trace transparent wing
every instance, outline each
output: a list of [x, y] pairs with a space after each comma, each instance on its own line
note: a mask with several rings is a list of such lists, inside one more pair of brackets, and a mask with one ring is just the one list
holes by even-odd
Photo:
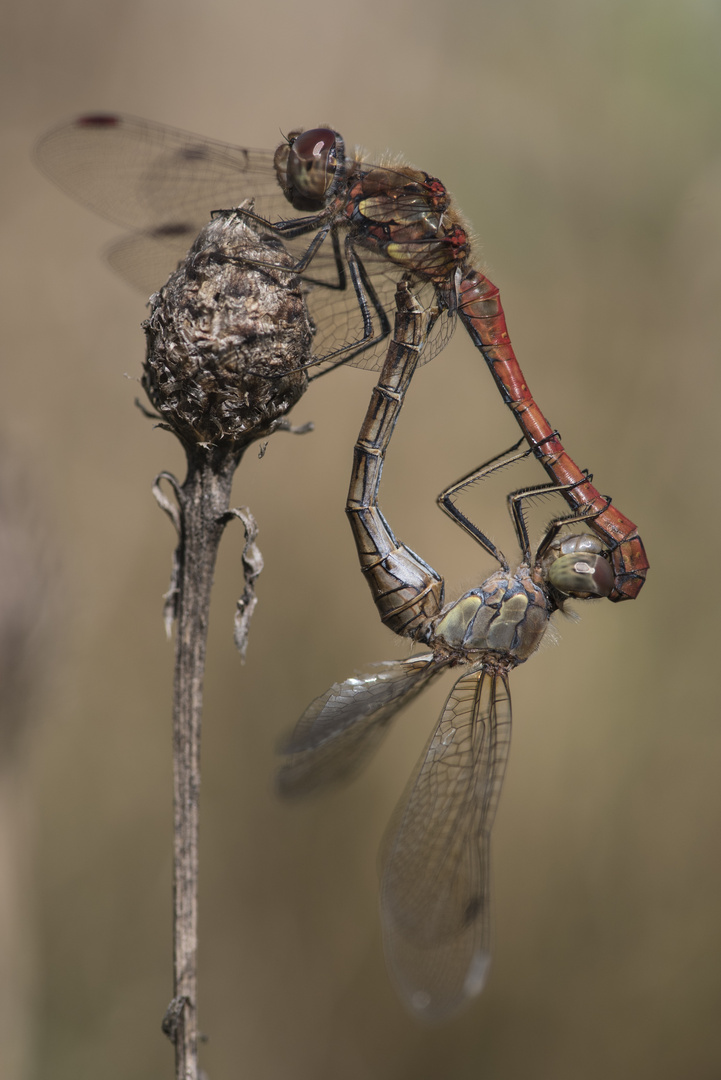
[[382, 852], [381, 907], [386, 957], [401, 994], [415, 1016], [435, 1022], [450, 1015], [483, 988], [490, 960], [489, 875], [489, 840], [510, 744], [511, 706], [506, 676], [481, 667], [459, 679], [449, 697], [437, 728], [389, 828]]
[[178, 225], [154, 230], [149, 233], [137, 233], [126, 236], [112, 244], [105, 252], [106, 261], [120, 277], [147, 296], [159, 290], [186, 255], [194, 242], [199, 230]]
[[281, 751], [286, 758], [278, 773], [278, 791], [287, 797], [306, 795], [311, 791], [348, 780], [357, 773], [379, 744], [395, 714], [425, 688], [447, 665], [437, 660], [429, 653], [403, 661], [377, 663], [371, 670], [335, 684], [308, 707]]
[[[201, 230], [210, 220], [210, 216], [199, 224], [186, 225], [181, 222], [169, 223], [147, 231], [128, 234], [112, 244], [105, 251], [105, 259], [120, 277], [145, 295], [157, 291], [185, 258]], [[339, 278], [335, 262], [321, 250], [313, 261], [313, 277], [320, 277], [321, 281], [334, 283]], [[286, 251], [297, 260], [305, 253], [309, 241], [305, 237], [294, 240], [279, 240], [277, 235], [269, 230], [268, 235], [274, 245], [281, 244]], [[354, 293], [340, 292], [341, 300], [335, 302], [339, 306], [352, 304], [353, 308], [359, 310]], [[327, 293], [325, 288], [320, 289], [323, 298], [330, 301], [332, 294]], [[315, 286], [308, 285], [309, 290], [315, 290]], [[246, 206], [253, 205], [251, 200]], [[360, 313], [357, 317], [360, 324]]]
[[[148, 295], [158, 290], [186, 255], [196, 238], [196, 230], [167, 226], [149, 233], [134, 233], [116, 242], [106, 252], [107, 261], [122, 278]], [[330, 355], [330, 363], [345, 356], [337, 350], [359, 343], [363, 336], [363, 320], [355, 293], [349, 284], [343, 291], [318, 284], [309, 284], [307, 295], [308, 308], [315, 328], [313, 352], [318, 361]], [[395, 292], [402, 272], [384, 257], [363, 254], [363, 260], [379, 304], [386, 313], [391, 327], [394, 319]], [[441, 309], [423, 348], [421, 363], [426, 363], [439, 353], [451, 337], [456, 323], [455, 314]], [[390, 341], [390, 335], [381, 338], [370, 348], [361, 350], [348, 358], [349, 365], [369, 370], [381, 370]], [[330, 244], [325, 244], [311, 263], [308, 276], [321, 281], [338, 281], [337, 269]], [[419, 301], [429, 307], [437, 304], [437, 296], [432, 286], [419, 284], [413, 288]], [[298, 243], [283, 240], [283, 246], [299, 258]], [[374, 332], [381, 334], [381, 321], [374, 311]]]
[[[133, 116], [116, 114], [82, 116], [63, 123], [45, 134], [35, 146], [34, 157], [38, 167], [66, 193], [108, 219], [133, 230], [152, 230], [166, 224], [202, 227], [213, 210], [232, 208], [250, 196], [255, 199], [256, 213], [270, 221], [303, 215], [289, 204], [278, 185], [273, 162], [275, 150], [248, 149]], [[401, 167], [373, 165], [378, 172], [388, 174], [389, 186], [401, 189], [394, 204], [411, 212], [419, 198], [402, 194], [406, 171]]]
[[[324, 358], [338, 349], [348, 348], [347, 363], [354, 367], [377, 371], [382, 368], [390, 344], [395, 313], [395, 296], [399, 280], [403, 275], [403, 271], [381, 255], [361, 251], [360, 256], [379, 304], [386, 313], [390, 331], [386, 336], [381, 336], [381, 321], [373, 311], [374, 334], [379, 335], [377, 341], [368, 348], [354, 348], [354, 343], [361, 342], [363, 335], [363, 320], [356, 296], [350, 283], [342, 292], [317, 285], [311, 286], [308, 295], [308, 306], [316, 331], [313, 346], [314, 356]], [[440, 306], [440, 298], [431, 284], [415, 280], [410, 286], [419, 302], [427, 309], [436, 309], [437, 315], [423, 347], [420, 363], [424, 364], [436, 356], [449, 341], [456, 324], [456, 314]], [[323, 249], [309, 267], [308, 277], [328, 278], [328, 254]], [[342, 352], [332, 359], [343, 359], [347, 355]]]
[[[214, 210], [233, 208], [251, 198], [255, 214], [270, 223], [299, 217], [278, 186], [273, 161], [275, 151], [246, 149], [134, 117], [113, 115], [81, 117], [48, 132], [35, 147], [35, 159], [40, 169], [66, 193], [107, 218], [134, 231], [114, 244], [107, 254], [110, 264], [122, 277], [147, 295], [159, 289], [185, 255]], [[319, 363], [325, 357], [375, 371], [381, 368], [390, 338], [383, 333], [382, 311], [392, 325], [395, 288], [403, 270], [386, 257], [358, 248], [365, 273], [373, 331], [371, 343], [365, 342], [363, 318], [340, 243], [336, 252], [329, 236], [307, 268], [310, 313], [316, 327], [313, 352]], [[387, 175], [389, 188], [396, 193], [390, 206], [411, 218], [419, 196], [403, 196], [402, 187], [405, 176], [401, 168], [373, 166], [377, 173]], [[425, 363], [442, 349], [453, 331], [456, 317], [443, 310], [434, 325], [421, 357]], [[304, 256], [313, 234], [283, 239], [284, 246], [296, 260]], [[341, 272], [345, 272], [345, 288], [339, 288]]]
[[35, 161], [43, 172], [68, 194], [108, 219], [134, 230], [153, 230], [165, 225], [184, 226], [196, 234], [214, 210], [231, 208], [250, 196], [256, 198], [256, 212], [264, 216], [296, 216], [277, 183], [273, 163], [274, 151], [245, 149], [137, 118], [119, 115], [103, 117], [82, 117], [56, 127], [41, 138], [35, 149]]

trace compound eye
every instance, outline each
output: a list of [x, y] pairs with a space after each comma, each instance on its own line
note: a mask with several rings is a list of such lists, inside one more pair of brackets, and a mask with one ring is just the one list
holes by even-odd
[[294, 196], [291, 201], [301, 209], [321, 208], [330, 200], [326, 198], [333, 182], [337, 167], [343, 156], [343, 141], [332, 129], [318, 128], [303, 132], [293, 139], [289, 150], [287, 166], [287, 183]]
[[548, 580], [556, 589], [568, 595], [580, 598], [609, 597], [614, 583], [614, 574], [610, 565], [602, 555], [585, 552], [563, 555], [553, 562], [548, 571]]

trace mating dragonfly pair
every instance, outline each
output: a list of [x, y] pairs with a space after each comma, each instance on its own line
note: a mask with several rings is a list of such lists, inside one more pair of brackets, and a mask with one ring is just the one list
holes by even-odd
[[[306, 710], [286, 748], [279, 788], [291, 795], [352, 775], [379, 741], [393, 715], [445, 669], [465, 665], [387, 837], [383, 856], [382, 907], [386, 952], [401, 995], [415, 1014], [433, 1020], [450, 1015], [483, 987], [490, 958], [488, 859], [489, 838], [509, 746], [511, 716], [508, 673], [535, 651], [552, 615], [568, 597], [632, 599], [642, 587], [648, 563], [635, 525], [595, 489], [589, 474], [576, 466], [531, 395], [511, 347], [497, 288], [473, 264], [468, 236], [443, 184], [427, 174], [398, 164], [365, 162], [360, 155], [347, 155], [341, 135], [326, 127], [291, 134], [274, 152], [241, 149], [143, 121], [117, 116], [90, 116], [51, 131], [38, 145], [37, 162], [61, 187], [104, 215], [136, 231], [113, 248], [109, 260], [125, 277], [152, 290], [192, 242], [212, 210], [253, 198], [253, 210], [238, 211], [282, 242], [295, 258], [295, 269], [311, 286], [309, 304], [316, 329], [314, 363], [322, 373], [345, 363], [374, 368], [386, 356], [356, 448], [347, 507], [361, 563], [383, 621], [398, 634], [426, 645], [430, 651], [336, 684]], [[524, 439], [441, 494], [439, 504], [496, 559], [502, 568], [453, 604], [444, 604], [442, 579], [422, 559], [396, 540], [377, 503], [382, 465], [408, 384], [418, 363], [430, 359], [446, 342], [458, 317], [463, 322], [521, 428]], [[516, 573], [490, 539], [457, 508], [454, 497], [467, 485], [528, 454], [538, 458], [551, 483], [513, 492], [508, 498], [523, 559]], [[534, 554], [526, 530], [523, 503], [549, 491], [561, 492], [573, 512], [552, 522]], [[583, 520], [592, 532], [563, 534], [564, 527]]]

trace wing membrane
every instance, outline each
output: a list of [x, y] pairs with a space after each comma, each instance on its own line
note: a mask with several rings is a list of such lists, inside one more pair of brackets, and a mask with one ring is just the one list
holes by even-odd
[[[273, 163], [274, 151], [245, 149], [130, 116], [84, 117], [59, 126], [45, 135], [35, 147], [35, 159], [41, 170], [67, 193], [102, 216], [134, 231], [114, 244], [107, 254], [110, 264], [124, 279], [147, 294], [158, 290], [186, 253], [214, 210], [231, 209], [252, 198], [254, 213], [270, 223], [294, 218], [299, 214], [286, 199], [277, 181]], [[307, 268], [309, 310], [316, 326], [314, 353], [317, 360], [346, 361], [353, 366], [376, 370], [381, 367], [388, 345], [375, 305], [383, 309], [392, 323], [395, 289], [403, 270], [384, 255], [359, 247], [357, 252], [375, 297], [367, 296], [374, 326], [372, 341], [365, 340], [362, 314], [345, 265], [346, 285], [340, 290], [337, 258], [344, 264], [346, 256], [335, 252], [329, 237]], [[387, 173], [391, 196], [375, 200], [410, 219], [415, 208], [423, 214], [426, 203], [416, 194], [406, 197], [401, 190], [406, 174], [391, 166], [374, 166], [376, 173]], [[435, 323], [422, 354], [422, 364], [435, 356], [450, 338], [456, 316], [443, 311]], [[284, 246], [297, 261], [306, 251], [313, 236], [305, 234], [295, 238], [282, 237]], [[417, 284], [433, 298], [434, 290]]]
[[137, 230], [155, 229], [165, 224], [183, 222], [197, 233], [215, 209], [232, 208], [248, 197], [255, 197], [257, 212], [264, 216], [297, 216], [276, 182], [273, 164], [274, 151], [249, 150], [127, 115], [101, 118], [81, 118], [62, 125], [47, 133], [35, 147], [35, 159], [41, 170], [68, 194], [115, 223]]
[[282, 750], [286, 758], [278, 773], [278, 789], [283, 796], [299, 796], [349, 779], [356, 774], [379, 744], [396, 713], [416, 697], [447, 665], [429, 653], [408, 660], [379, 663], [369, 671], [335, 684], [307, 708]]
[[506, 676], [481, 667], [461, 678], [451, 692], [434, 735], [389, 828], [382, 855], [381, 903], [386, 956], [401, 993], [416, 1016], [433, 1021], [445, 1018], [482, 989], [490, 960], [489, 875], [489, 840], [510, 744], [511, 706]]
[[[307, 296], [309, 310], [316, 329], [313, 346], [314, 356], [320, 359], [338, 349], [348, 348], [347, 362], [352, 366], [367, 370], [380, 370], [386, 357], [390, 336], [380, 337], [367, 348], [360, 348], [363, 332], [362, 314], [351, 285], [349, 281], [344, 290], [336, 290], [318, 285], [311, 285]], [[410, 284], [416, 298], [425, 308], [437, 310], [437, 316], [431, 327], [421, 353], [420, 364], [425, 364], [436, 356], [450, 340], [457, 321], [455, 313], [440, 309], [438, 296], [432, 284], [415, 281]], [[360, 250], [360, 256], [379, 303], [387, 314], [392, 332], [396, 290], [402, 274], [401, 269], [381, 255]], [[326, 242], [309, 266], [307, 277], [316, 278], [326, 282], [338, 277], [335, 268], [331, 266], [332, 253], [330, 244]], [[374, 334], [381, 335], [380, 320], [373, 311]], [[331, 359], [345, 359], [342, 352]]]

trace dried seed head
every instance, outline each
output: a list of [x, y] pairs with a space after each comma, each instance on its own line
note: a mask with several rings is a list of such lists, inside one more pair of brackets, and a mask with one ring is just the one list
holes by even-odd
[[272, 423], [289, 411], [306, 389], [308, 377], [299, 368], [309, 360], [313, 333], [299, 277], [277, 268], [294, 263], [279, 241], [261, 234], [233, 211], [215, 217], [200, 233], [187, 256], [162, 289], [151, 298], [151, 315], [145, 324], [147, 351], [142, 384], [164, 422], [191, 448], [200, 445], [224, 446], [233, 453], [272, 430]]

